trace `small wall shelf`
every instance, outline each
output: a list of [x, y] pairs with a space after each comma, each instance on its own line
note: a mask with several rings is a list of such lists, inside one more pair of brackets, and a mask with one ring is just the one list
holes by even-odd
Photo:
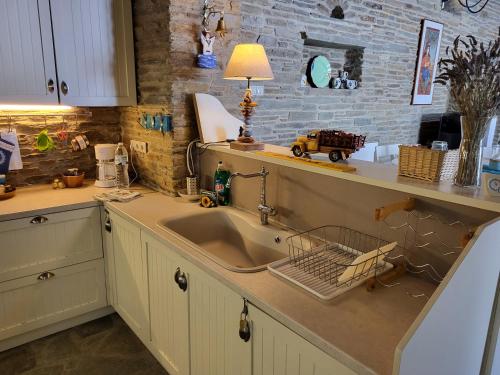
[[[304, 43], [304, 52], [303, 57], [307, 63], [315, 56], [320, 54], [326, 56], [330, 61], [334, 68], [349, 72], [349, 79], [353, 79], [361, 83], [362, 79], [362, 73], [363, 57], [365, 46], [360, 41], [348, 40], [336, 37], [335, 40], [326, 40], [322, 35], [309, 34], [301, 31], [300, 35]], [[320, 48], [325, 50], [317, 50]]]
[[301, 32], [301, 37], [304, 41], [304, 46], [310, 46], [326, 48], [341, 49], [347, 50], [354, 49], [359, 49], [364, 50], [366, 47], [357, 41], [354, 42], [341, 40], [337, 41], [329, 41], [320, 39], [314, 35], [309, 35], [305, 32]]

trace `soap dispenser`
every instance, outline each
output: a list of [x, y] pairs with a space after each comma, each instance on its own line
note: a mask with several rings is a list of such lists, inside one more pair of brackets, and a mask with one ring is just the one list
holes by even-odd
[[217, 196], [218, 204], [226, 206], [230, 204], [230, 193], [229, 189], [226, 185], [230, 175], [230, 171], [225, 169], [222, 161], [219, 161], [217, 167], [214, 177], [214, 190]]

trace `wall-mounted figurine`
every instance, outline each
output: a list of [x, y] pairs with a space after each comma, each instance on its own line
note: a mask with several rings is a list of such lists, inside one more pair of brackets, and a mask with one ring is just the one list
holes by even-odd
[[[213, 69], [217, 67], [217, 59], [214, 54], [213, 49], [217, 35], [222, 38], [224, 37], [227, 32], [224, 19], [224, 10], [216, 10], [214, 2], [210, 0], [204, 0], [204, 5], [202, 13], [202, 31], [200, 36], [200, 40], [203, 48], [203, 53], [198, 56], [198, 65], [200, 68]], [[210, 17], [215, 17], [216, 15], [220, 15], [215, 32], [215, 33], [210, 32], [209, 25], [210, 27]]]
[[330, 81], [330, 88], [337, 89], [348, 89], [352, 90], [357, 88], [358, 86], [358, 81], [349, 79], [348, 80], [349, 74], [347, 71], [339, 71], [339, 77], [335, 78]]

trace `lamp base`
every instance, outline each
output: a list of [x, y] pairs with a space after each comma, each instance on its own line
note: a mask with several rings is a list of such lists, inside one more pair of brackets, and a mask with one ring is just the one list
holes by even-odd
[[237, 141], [234, 141], [230, 143], [230, 148], [233, 149], [241, 151], [249, 151], [264, 150], [264, 143], [258, 142], [249, 143]]

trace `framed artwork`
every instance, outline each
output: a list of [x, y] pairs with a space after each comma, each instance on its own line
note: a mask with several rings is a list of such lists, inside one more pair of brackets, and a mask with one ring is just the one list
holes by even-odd
[[432, 100], [434, 85], [434, 81], [437, 69], [441, 40], [443, 28], [443, 24], [424, 19], [422, 23], [418, 53], [415, 79], [411, 104], [416, 105], [428, 105], [432, 104]]

